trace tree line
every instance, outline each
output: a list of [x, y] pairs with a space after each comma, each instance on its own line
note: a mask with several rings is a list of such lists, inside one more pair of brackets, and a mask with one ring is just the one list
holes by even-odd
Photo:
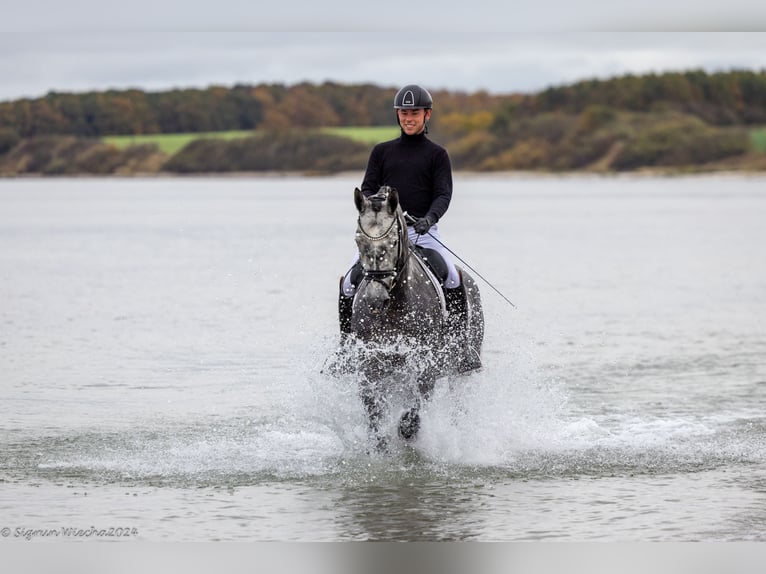
[[[47, 135], [103, 136], [108, 135], [199, 132], [234, 130], [387, 125], [393, 121], [391, 107], [395, 87], [384, 87], [368, 84], [350, 86], [326, 81], [322, 84], [301, 83], [291, 86], [280, 84], [243, 85], [149, 92], [136, 89], [80, 93], [51, 92], [40, 98], [0, 102], [0, 127], [15, 130], [20, 137]], [[456, 114], [467, 117], [480, 112], [493, 113], [493, 120], [499, 124], [548, 112], [578, 113], [594, 105], [635, 112], [648, 112], [671, 109], [696, 116], [713, 125], [766, 124], [766, 72], [740, 70], [715, 73], [694, 70], [685, 72], [625, 76], [604, 80], [588, 80], [531, 94], [491, 95], [485, 92], [470, 93], [443, 91], [434, 92], [437, 116]]]
[[47, 135], [71, 135], [89, 137], [112, 135], [178, 133], [262, 129], [284, 129], [292, 127], [353, 126], [383, 125], [391, 120], [389, 90], [371, 85], [345, 86], [328, 82], [321, 85], [304, 83], [293, 86], [275, 84], [250, 86], [240, 85], [229, 88], [212, 86], [205, 89], [190, 89], [150, 92], [135, 89], [80, 93], [49, 93], [43, 97], [0, 103], [0, 128], [14, 129], [20, 137]]
[[737, 70], [710, 74], [700, 70], [640, 75], [629, 74], [613, 79], [584, 81], [566, 86], [549, 88], [531, 97], [525, 98], [518, 104], [523, 115], [554, 111], [578, 112], [595, 105], [636, 112], [651, 112], [671, 109], [696, 116], [713, 125], [766, 124], [766, 69], [759, 71]]
[[[629, 170], [650, 167], [702, 165], [751, 154], [750, 128], [766, 125], [766, 71], [735, 70], [715, 73], [694, 70], [661, 74], [629, 75], [602, 80], [587, 80], [527, 94], [492, 95], [486, 92], [432, 91], [435, 103], [431, 137], [447, 146], [457, 169], [495, 170], [518, 169], [573, 170], [580, 169]], [[80, 93], [51, 92], [40, 98], [0, 102], [0, 158], [6, 155], [6, 173], [27, 169], [20, 157], [31, 150], [62, 146], [54, 138], [96, 138], [108, 135], [177, 133], [244, 130], [271, 134], [266, 140], [194, 143], [171, 158], [157, 159], [156, 150], [144, 149], [144, 155], [154, 157], [148, 164], [165, 171], [247, 171], [265, 169], [294, 169], [324, 171], [364, 168], [364, 150], [314, 135], [295, 135], [314, 127], [391, 125], [395, 120], [392, 103], [396, 87], [327, 83], [267, 84], [146, 92], [138, 89]], [[112, 149], [113, 164], [121, 161]], [[312, 159], [317, 147], [325, 151]], [[61, 164], [51, 171], [71, 168]]]

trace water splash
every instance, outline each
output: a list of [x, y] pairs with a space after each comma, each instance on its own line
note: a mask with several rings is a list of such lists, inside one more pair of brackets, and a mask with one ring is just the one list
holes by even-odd
[[321, 373], [321, 365], [336, 341], [328, 337], [282, 375], [283, 394], [244, 415], [204, 417], [183, 421], [146, 418], [120, 431], [95, 429], [70, 430], [64, 435], [2, 440], [5, 458], [0, 465], [1, 480], [26, 481], [30, 478], [120, 483], [233, 486], [271, 481], [312, 480], [375, 482], [386, 476], [433, 474], [490, 479], [497, 476], [516, 478], [591, 476], [693, 472], [728, 464], [758, 463], [766, 460], [766, 418], [733, 421], [674, 415], [662, 416], [612, 411], [602, 413], [575, 408], [568, 383], [548, 376], [528, 349], [486, 354], [482, 373], [438, 379], [433, 397], [422, 409], [422, 430], [410, 445], [396, 438], [396, 421], [407, 402], [392, 394], [386, 427], [394, 438], [390, 454], [376, 454], [372, 448], [355, 375], [331, 376]]

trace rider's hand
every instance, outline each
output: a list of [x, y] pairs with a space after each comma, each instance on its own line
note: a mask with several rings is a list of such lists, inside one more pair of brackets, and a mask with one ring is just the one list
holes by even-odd
[[436, 222], [432, 215], [427, 215], [419, 219], [413, 224], [413, 227], [418, 234], [422, 235], [428, 232], [428, 231]]

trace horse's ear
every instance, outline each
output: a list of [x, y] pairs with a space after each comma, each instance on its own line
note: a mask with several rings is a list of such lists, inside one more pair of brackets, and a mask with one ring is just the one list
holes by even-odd
[[354, 200], [357, 211], [361, 213], [364, 207], [364, 198], [363, 194], [357, 186], [354, 191]]
[[390, 188], [388, 194], [387, 200], [389, 209], [390, 209], [391, 213], [395, 212], [399, 204], [398, 191], [394, 188]]

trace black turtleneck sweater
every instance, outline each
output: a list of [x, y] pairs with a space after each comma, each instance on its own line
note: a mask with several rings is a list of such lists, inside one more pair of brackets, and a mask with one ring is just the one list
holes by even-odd
[[417, 218], [431, 215], [435, 221], [439, 220], [448, 209], [452, 194], [452, 173], [449, 155], [445, 149], [427, 138], [424, 133], [412, 136], [402, 133], [399, 138], [378, 144], [373, 149], [370, 155], [361, 189], [366, 196], [375, 194], [381, 186], [386, 185], [396, 188], [402, 209]]

